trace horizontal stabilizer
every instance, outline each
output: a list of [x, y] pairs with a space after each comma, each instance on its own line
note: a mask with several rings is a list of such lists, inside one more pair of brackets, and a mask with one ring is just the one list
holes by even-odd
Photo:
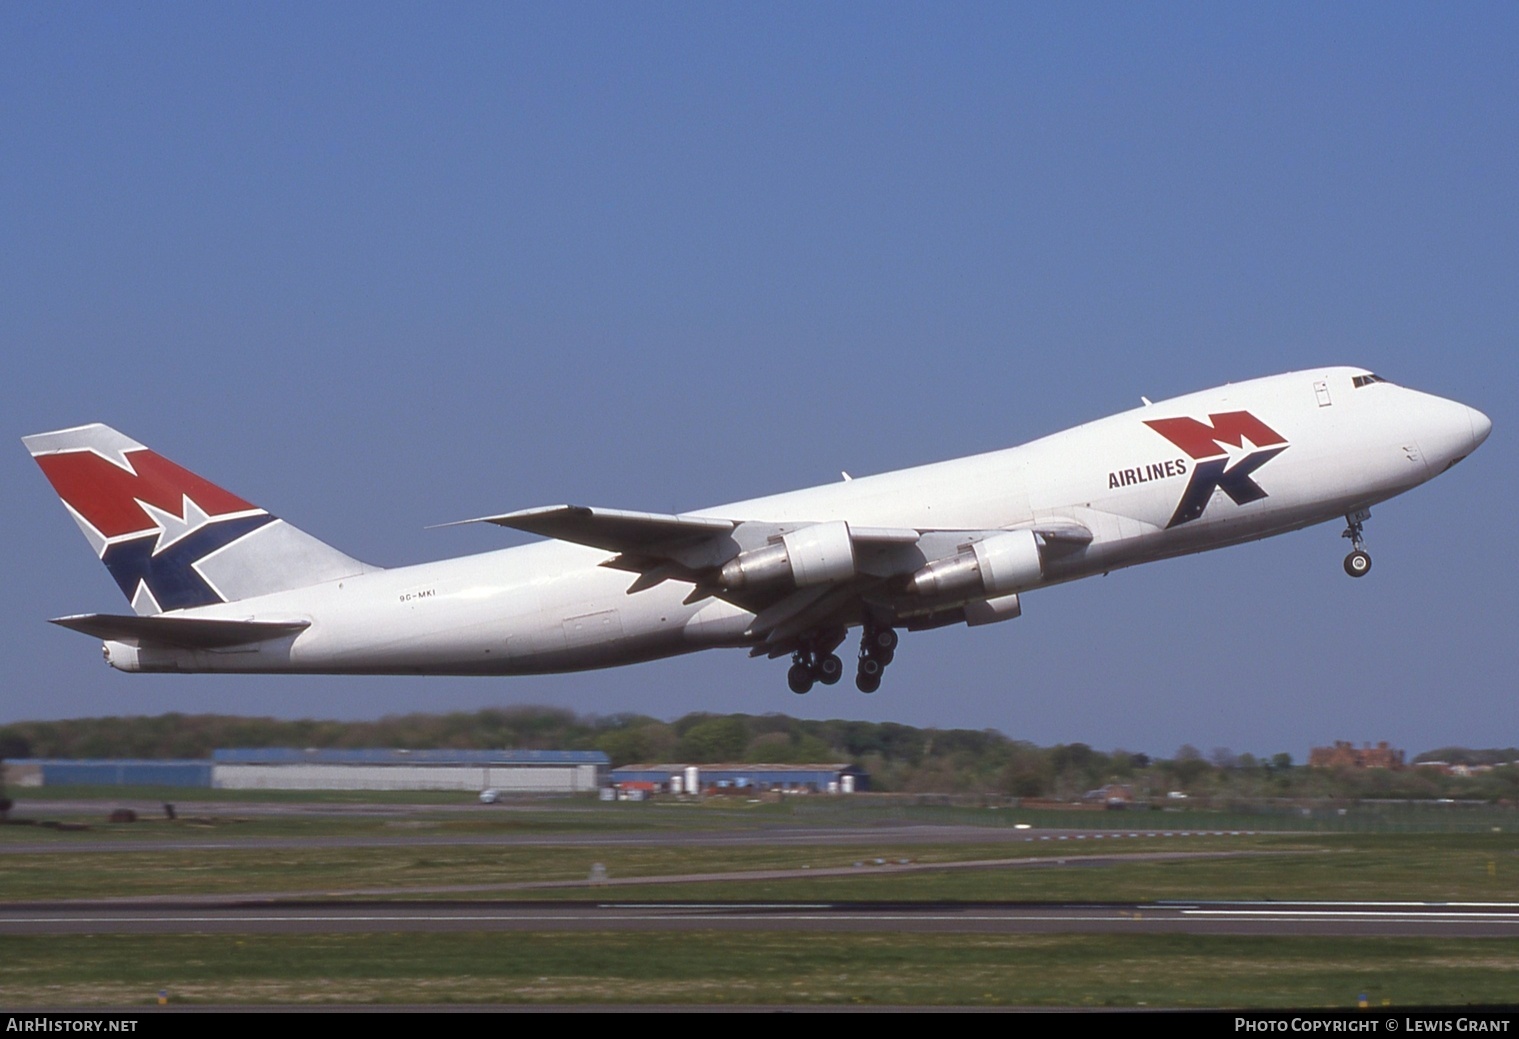
[[190, 649], [210, 649], [261, 642], [298, 633], [311, 625], [309, 620], [276, 621], [246, 621], [158, 615], [150, 616], [83, 614], [52, 619], [52, 623], [102, 639], [135, 645], [150, 644]]
[[737, 526], [736, 522], [724, 519], [647, 513], [569, 505], [558, 505], [531, 509], [459, 522], [463, 523], [486, 522], [543, 536], [615, 552], [643, 552], [657, 546], [729, 533]]

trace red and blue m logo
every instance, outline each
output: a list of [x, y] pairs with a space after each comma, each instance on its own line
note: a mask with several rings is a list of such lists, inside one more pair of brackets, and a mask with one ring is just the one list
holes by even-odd
[[[1267, 494], [1252, 477], [1254, 473], [1288, 446], [1287, 440], [1248, 411], [1209, 414], [1209, 423], [1186, 417], [1152, 420], [1144, 422], [1195, 460], [1191, 479], [1167, 527], [1171, 528], [1201, 518], [1216, 488], [1222, 491], [1239, 506], [1265, 498]], [[1235, 457], [1248, 443], [1254, 448], [1242, 457]]]

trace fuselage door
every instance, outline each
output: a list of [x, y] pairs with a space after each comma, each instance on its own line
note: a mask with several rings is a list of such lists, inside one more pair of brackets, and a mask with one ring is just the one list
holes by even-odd
[[610, 646], [624, 638], [618, 610], [610, 609], [566, 617], [563, 623], [566, 645], [570, 649], [593, 645]]

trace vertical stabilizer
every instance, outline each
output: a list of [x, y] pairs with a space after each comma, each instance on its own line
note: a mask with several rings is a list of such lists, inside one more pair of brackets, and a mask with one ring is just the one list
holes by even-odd
[[110, 427], [94, 424], [22, 438], [92, 547], [139, 615], [220, 603], [326, 582], [377, 569], [359, 562], [229, 492], [184, 469]]

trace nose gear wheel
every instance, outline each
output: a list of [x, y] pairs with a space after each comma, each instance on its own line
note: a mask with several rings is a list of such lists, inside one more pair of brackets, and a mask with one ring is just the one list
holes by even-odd
[[1363, 509], [1346, 515], [1347, 527], [1341, 536], [1351, 540], [1353, 551], [1346, 556], [1343, 563], [1344, 569], [1349, 576], [1357, 578], [1364, 576], [1370, 571], [1372, 560], [1364, 545], [1363, 522], [1370, 517], [1370, 509]]

